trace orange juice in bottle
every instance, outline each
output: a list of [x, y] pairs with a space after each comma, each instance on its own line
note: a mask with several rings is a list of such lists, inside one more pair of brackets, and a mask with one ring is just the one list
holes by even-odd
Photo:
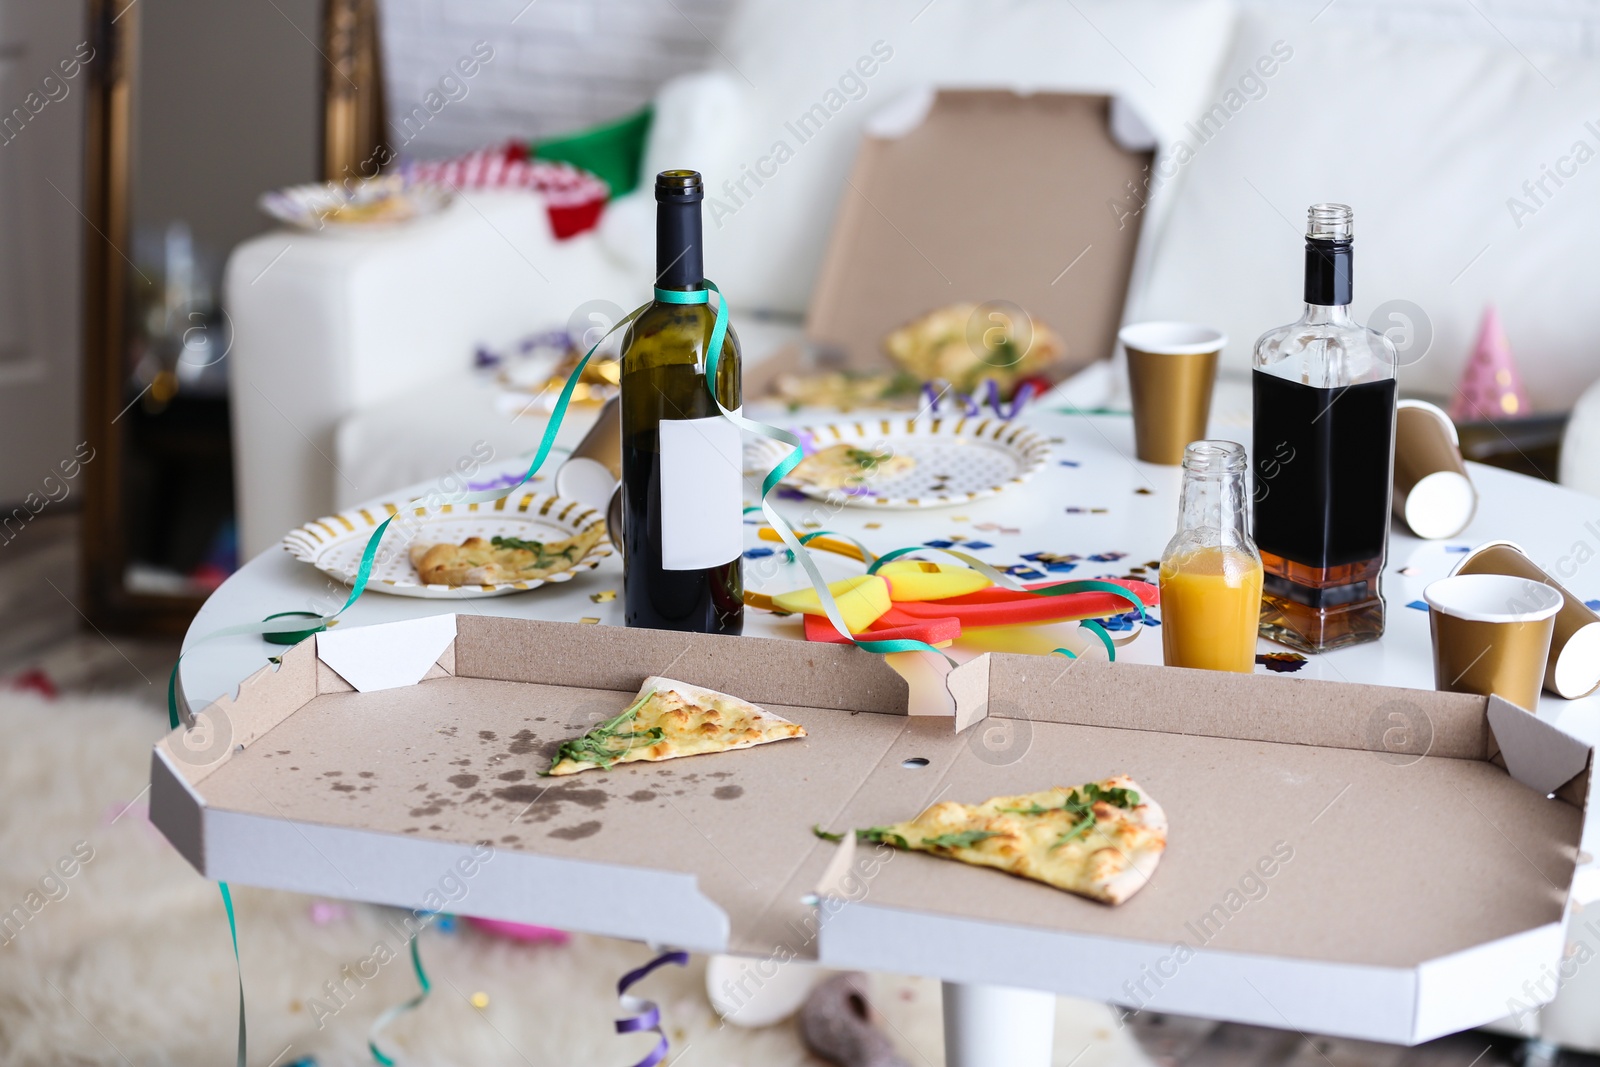
[[1163, 553], [1159, 575], [1164, 661], [1165, 665], [1249, 673], [1254, 669], [1263, 577], [1262, 561], [1248, 533], [1245, 478], [1247, 459], [1242, 445], [1225, 441], [1191, 442], [1184, 454], [1179, 529]]

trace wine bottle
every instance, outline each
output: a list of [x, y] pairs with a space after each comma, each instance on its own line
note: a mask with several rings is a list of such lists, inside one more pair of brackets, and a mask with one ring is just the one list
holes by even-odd
[[[621, 375], [622, 489], [625, 619], [628, 626], [735, 635], [742, 631], [744, 612], [742, 576], [742, 453], [738, 428], [720, 414], [707, 388], [707, 351], [716, 316], [708, 303], [673, 303], [658, 296], [629, 326], [624, 336]], [[657, 290], [684, 292], [700, 290], [703, 282], [701, 205], [704, 195], [700, 173], [671, 169], [657, 176]], [[716, 394], [723, 406], [734, 411], [741, 405], [740, 353], [735, 331], [729, 326], [714, 370]]]
[[1386, 558], [1392, 488], [1396, 405], [1395, 350], [1388, 338], [1352, 319], [1353, 213], [1346, 205], [1320, 204], [1310, 207], [1305, 252], [1304, 312], [1298, 321], [1265, 333], [1255, 345], [1253, 378], [1255, 495], [1254, 533], [1265, 569], [1260, 634], [1303, 651], [1320, 652], [1381, 637], [1386, 626], [1380, 579]]

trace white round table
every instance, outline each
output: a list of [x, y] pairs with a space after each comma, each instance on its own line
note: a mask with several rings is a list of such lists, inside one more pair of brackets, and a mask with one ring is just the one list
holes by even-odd
[[[1069, 414], [1040, 404], [1023, 417], [1055, 441], [1049, 466], [1027, 483], [989, 499], [954, 507], [906, 511], [854, 507], [838, 509], [810, 501], [779, 501], [779, 510], [801, 530], [823, 528], [855, 536], [876, 551], [929, 542], [950, 542], [996, 565], [1023, 564], [1032, 553], [1083, 556], [1071, 570], [1045, 571], [1048, 577], [1079, 579], [1118, 575], [1158, 559], [1176, 524], [1179, 469], [1134, 462], [1132, 420], [1126, 416]], [[1447, 542], [1422, 542], [1400, 529], [1393, 531], [1383, 586], [1388, 606], [1386, 634], [1381, 641], [1312, 657], [1297, 676], [1432, 689], [1430, 626], [1420, 598], [1426, 584], [1445, 575], [1468, 547], [1490, 539], [1515, 540], [1581, 598], [1600, 598], [1600, 499], [1498, 469], [1470, 464], [1482, 500], [1472, 526]], [[349, 590], [276, 547], [250, 560], [209, 598], [189, 629], [180, 675], [182, 691], [194, 709], [224, 694], [282, 650], [256, 636], [198, 640], [214, 630], [294, 609], [327, 613], [343, 602]], [[452, 611], [620, 626], [623, 617], [621, 560], [615, 556], [569, 582], [497, 599], [431, 600], [367, 593], [341, 617], [340, 626], [360, 626]], [[1027, 991], [956, 987], [947, 992], [947, 1040], [961, 1067], [1024, 1067], [1048, 1044], [1048, 997]], [[807, 584], [799, 566], [782, 563], [782, 549], [757, 539], [754, 520], [747, 533], [746, 585], [755, 591], [780, 592]], [[1590, 743], [1600, 742], [1600, 694], [1568, 702], [1545, 694], [1536, 713]], [[1009, 631], [1007, 650], [1046, 653], [1060, 645], [1103, 656], [1095, 639], [1069, 622], [1021, 630], [1031, 648], [1017, 648], [1017, 630]], [[944, 713], [934, 665], [910, 653], [901, 665], [912, 677], [917, 712]], [[750, 609], [746, 617], [746, 634], [800, 637], [800, 621]], [[1159, 664], [1162, 656], [1159, 631], [1151, 630], [1117, 652], [1124, 660]], [[973, 631], [951, 650], [957, 659], [997, 648], [993, 632]], [[1227, 414], [1213, 420], [1211, 435], [1249, 443], [1249, 426]], [[829, 578], [860, 573], [860, 564], [819, 551], [817, 558]], [[548, 490], [559, 456], [552, 456], [537, 488]], [[793, 425], [794, 415], [752, 411], [770, 421]], [[428, 490], [425, 483], [386, 498], [407, 500]], [[1596, 834], [1591, 828], [1583, 845], [1593, 855]]]

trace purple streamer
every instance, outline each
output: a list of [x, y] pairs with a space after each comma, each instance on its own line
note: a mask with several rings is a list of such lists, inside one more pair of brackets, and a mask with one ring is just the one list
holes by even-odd
[[618, 996], [624, 1010], [635, 1013], [614, 1022], [617, 1033], [654, 1032], [660, 1037], [657, 1045], [647, 1056], [631, 1067], [655, 1067], [665, 1059], [669, 1051], [669, 1041], [662, 1030], [659, 1007], [653, 1002], [628, 994], [628, 989], [658, 968], [669, 963], [680, 966], [687, 965], [689, 953], [678, 951], [663, 954], [646, 964], [624, 975], [618, 982]]
[[1002, 421], [1009, 421], [1017, 416], [1028, 401], [1032, 399], [1037, 391], [1033, 382], [1025, 382], [1019, 386], [1011, 401], [1007, 403], [1002, 400], [997, 382], [993, 379], [984, 379], [978, 393], [970, 395], [960, 392], [937, 380], [923, 383], [922, 391], [926, 406], [933, 414], [938, 414], [943, 400], [948, 395], [966, 417], [978, 417], [986, 406]]

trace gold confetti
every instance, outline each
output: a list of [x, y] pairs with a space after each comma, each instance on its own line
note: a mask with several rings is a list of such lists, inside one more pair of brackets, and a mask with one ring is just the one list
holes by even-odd
[[480, 991], [473, 993], [469, 999], [472, 1006], [481, 1011], [487, 1008], [490, 1002], [490, 997], [485, 993]]
[[869, 522], [864, 524], [864, 528], [869, 529], [881, 529], [882, 524], [878, 522]]
[[583, 617], [578, 621], [582, 624], [599, 624], [601, 620], [597, 617]]
[[952, 521], [959, 522], [963, 522], [970, 521], [968, 516], [962, 515], [952, 516]]
[[591, 601], [595, 603], [607, 603], [615, 601], [616, 597], [616, 590], [605, 590], [590, 595]]

